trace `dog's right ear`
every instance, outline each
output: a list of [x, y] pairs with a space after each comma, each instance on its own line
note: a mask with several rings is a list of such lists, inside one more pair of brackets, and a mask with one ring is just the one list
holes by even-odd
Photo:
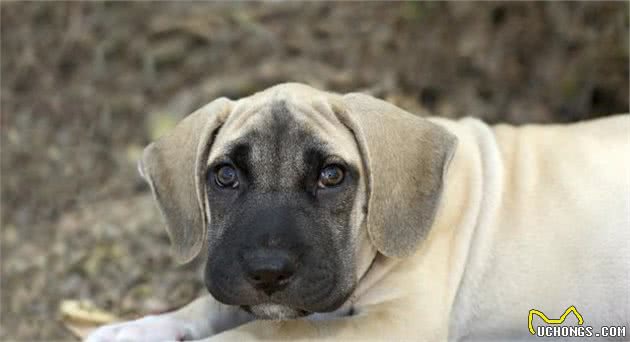
[[178, 262], [183, 263], [190, 261], [199, 253], [205, 242], [207, 226], [209, 222], [205, 184], [206, 164], [214, 136], [231, 112], [232, 102], [225, 98], [220, 98], [199, 109], [185, 118], [172, 131], [146, 147], [138, 164], [140, 174], [150, 185], [153, 195], [165, 220], [175, 258]]

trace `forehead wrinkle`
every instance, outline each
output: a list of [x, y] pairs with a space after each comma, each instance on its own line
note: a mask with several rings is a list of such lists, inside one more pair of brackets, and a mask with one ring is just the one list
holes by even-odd
[[260, 119], [262, 112], [264, 112], [266, 104], [263, 102], [254, 102], [246, 98], [237, 101], [235, 106], [225, 122], [220, 129], [214, 140], [208, 160], [208, 164], [214, 159], [218, 158], [222, 155], [225, 155], [225, 150], [232, 142], [237, 140], [252, 131], [256, 129], [256, 118]]
[[224, 126], [226, 130], [235, 131], [239, 131], [243, 129], [251, 120], [253, 118], [257, 116], [256, 114], [260, 113], [265, 106], [264, 103], [251, 104], [247, 104], [243, 102], [237, 104], [232, 113], [225, 122]]
[[[282, 126], [294, 128], [289, 132], [283, 132], [285, 136], [304, 135], [311, 138], [307, 140], [313, 145], [322, 146], [322, 151], [328, 154], [335, 154], [349, 162], [355, 162], [350, 151], [353, 150], [354, 140], [351, 136], [352, 133], [342, 124], [325, 101], [318, 101], [315, 107], [313, 102], [306, 105], [296, 101], [287, 101], [285, 98], [280, 100], [276, 100], [275, 109], [282, 109], [277, 112], [282, 112], [286, 117], [276, 115], [273, 120], [265, 120], [265, 125], [270, 128], [276, 126], [277, 120], [286, 118], [289, 122], [282, 122]], [[293, 145], [304, 147], [304, 139], [294, 139], [298, 144]], [[340, 142], [336, 144], [329, 144], [334, 141]], [[284, 108], [280, 106], [284, 104]]]
[[[298, 116], [299, 115], [294, 109], [289, 107], [287, 101], [279, 101], [272, 107], [273, 119], [270, 123], [273, 127], [270, 131], [277, 131], [274, 137], [274, 152], [280, 154], [276, 156], [270, 155], [269, 157], [274, 158], [275, 163], [273, 172], [279, 173], [281, 179], [295, 182], [299, 177], [303, 176], [304, 162], [299, 152], [304, 150], [305, 145], [309, 145], [312, 140], [310, 131]], [[276, 184], [278, 188], [282, 184]]]
[[300, 115], [301, 118], [308, 122], [312, 123], [316, 130], [326, 132], [330, 130], [335, 129], [340, 123], [334, 115], [327, 115], [331, 112], [321, 109], [323, 108], [317, 108], [316, 103], [309, 103], [309, 105], [303, 105], [299, 102], [292, 102], [288, 104], [294, 109], [292, 112], [298, 114], [294, 116]]
[[295, 115], [295, 111], [288, 108], [285, 101], [278, 101], [270, 105], [270, 110], [265, 113], [265, 117], [259, 130], [259, 140], [253, 144], [254, 150], [252, 154], [252, 159], [256, 166], [258, 177], [258, 185], [262, 187], [267, 191], [280, 191], [295, 187], [295, 185], [300, 184], [307, 167], [302, 152], [312, 145], [319, 145], [318, 139], [300, 117]]

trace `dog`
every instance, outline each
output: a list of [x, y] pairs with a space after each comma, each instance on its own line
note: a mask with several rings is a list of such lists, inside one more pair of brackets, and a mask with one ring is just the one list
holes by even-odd
[[415, 116], [383, 100], [359, 93], [342, 95], [287, 82], [239, 100], [217, 99], [185, 118], [175, 129], [145, 149], [139, 167], [164, 217], [176, 260], [186, 262], [206, 252], [205, 281], [209, 294], [176, 311], [101, 327], [88, 337], [87, 341], [246, 340], [329, 340], [498, 341], [535, 339], [527, 324], [529, 310], [541, 310], [551, 317], [560, 315], [570, 305], [578, 309], [595, 334], [603, 326], [627, 327], [630, 323], [630, 114], [565, 125], [490, 126], [474, 118], [455, 120]]

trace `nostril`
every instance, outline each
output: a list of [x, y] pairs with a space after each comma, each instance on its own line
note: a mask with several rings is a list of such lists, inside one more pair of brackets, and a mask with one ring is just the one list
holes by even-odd
[[291, 277], [292, 273], [287, 271], [271, 269], [258, 269], [248, 273], [248, 278], [252, 281], [258, 284], [271, 285], [282, 282], [287, 280]]
[[248, 282], [256, 288], [269, 293], [273, 292], [287, 285], [293, 275], [295, 270], [295, 266], [290, 259], [285, 254], [271, 253], [268, 253], [248, 259], [244, 265], [245, 277]]

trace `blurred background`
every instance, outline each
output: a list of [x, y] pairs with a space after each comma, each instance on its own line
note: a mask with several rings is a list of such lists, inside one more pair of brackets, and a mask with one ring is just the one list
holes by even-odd
[[298, 81], [340, 92], [364, 90], [416, 113], [449, 117], [478, 116], [490, 122], [531, 123], [570, 122], [629, 110], [628, 2], [441, 2], [353, 3], [55, 2], [1, 2], [0, 7], [1, 49], [1, 255], [0, 340], [68, 340], [72, 338], [59, 322], [58, 304], [64, 299], [85, 299], [123, 318], [164, 311], [183, 304], [205, 290], [193, 266], [177, 266], [169, 256], [168, 239], [146, 187], [136, 173], [135, 163], [143, 146], [167, 130], [189, 112], [219, 96], [238, 98], [279, 82]]

